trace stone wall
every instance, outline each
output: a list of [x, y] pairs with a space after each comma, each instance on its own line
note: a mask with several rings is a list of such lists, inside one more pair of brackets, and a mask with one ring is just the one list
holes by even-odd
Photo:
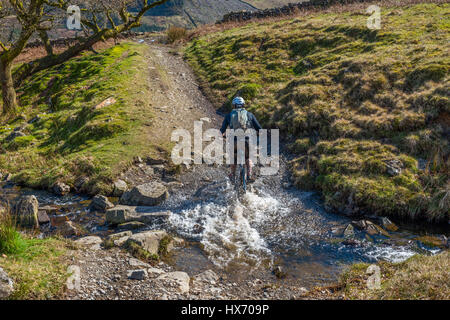
[[252, 11], [248, 11], [232, 12], [223, 16], [222, 20], [218, 21], [218, 24], [222, 23], [233, 22], [240, 22], [249, 20], [254, 19], [260, 19], [270, 17], [275, 17], [291, 15], [299, 11], [320, 8], [325, 8], [329, 7], [333, 5], [343, 5], [353, 3], [357, 3], [368, 2], [371, 0], [312, 0], [298, 3], [291, 3], [282, 7], [273, 8], [262, 10]]

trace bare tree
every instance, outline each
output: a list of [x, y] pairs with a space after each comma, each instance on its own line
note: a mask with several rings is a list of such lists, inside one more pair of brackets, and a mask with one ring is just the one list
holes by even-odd
[[8, 18], [17, 20], [21, 26], [19, 36], [7, 43], [0, 42], [0, 78], [2, 90], [3, 108], [3, 113], [12, 114], [16, 113], [17, 103], [12, 74], [12, 68], [14, 59], [21, 53], [29, 39], [38, 28], [44, 16], [43, 6], [46, 0], [24, 0], [20, 1], [14, 0], [2, 0], [0, 6], [0, 18], [4, 19]]
[[[81, 24], [85, 32], [85, 36], [79, 39], [77, 43], [71, 46], [63, 52], [56, 55], [48, 56], [37, 60], [25, 65], [15, 73], [15, 84], [19, 85], [23, 79], [35, 73], [55, 65], [62, 63], [84, 51], [91, 49], [95, 43], [117, 37], [121, 33], [128, 31], [136, 27], [140, 26], [141, 19], [147, 11], [168, 1], [169, 0], [142, 0], [138, 1], [134, 0], [98, 0], [94, 1], [78, 1], [82, 13]], [[54, 2], [48, 4], [65, 12], [70, 5], [78, 2], [74, 1], [58, 0]], [[131, 8], [135, 9], [135, 12], [130, 11]]]
[[[76, 0], [0, 0], [0, 22], [10, 17], [18, 22], [19, 35], [8, 41], [1, 39], [0, 44], [0, 78], [2, 86], [3, 114], [15, 114], [17, 109], [17, 101], [14, 86], [19, 86], [23, 79], [37, 72], [64, 62], [84, 51], [91, 49], [95, 43], [117, 37], [120, 33], [128, 31], [140, 25], [141, 19], [147, 11], [168, 1], [169, 0], [92, 0], [88, 1]], [[70, 5], [79, 5], [82, 13], [81, 23], [85, 36], [78, 39], [78, 42], [59, 54], [54, 54], [47, 32], [57, 23], [58, 18], [65, 15]], [[48, 56], [23, 65], [12, 75], [12, 68], [14, 60], [23, 50], [33, 33], [37, 33], [43, 42]]]

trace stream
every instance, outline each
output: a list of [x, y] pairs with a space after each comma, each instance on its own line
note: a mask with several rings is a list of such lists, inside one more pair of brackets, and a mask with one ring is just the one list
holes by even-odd
[[[288, 277], [282, 281], [289, 281], [306, 287], [335, 281], [340, 273], [347, 265], [357, 262], [375, 262], [379, 260], [401, 262], [417, 253], [434, 254], [441, 252], [439, 248], [428, 246], [417, 239], [422, 236], [449, 236], [449, 228], [434, 226], [424, 226], [419, 230], [410, 224], [397, 222], [398, 230], [388, 231], [383, 235], [370, 236], [356, 228], [351, 243], [345, 241], [342, 231], [353, 219], [349, 217], [326, 212], [318, 195], [313, 192], [303, 192], [290, 185], [284, 159], [278, 175], [265, 177], [259, 176], [242, 198], [237, 200], [234, 189], [227, 177], [227, 168], [223, 166], [203, 165], [195, 166], [178, 178], [184, 187], [171, 193], [170, 198], [159, 208], [172, 211], [170, 219], [157, 225], [147, 226], [147, 229], [164, 229], [186, 240], [189, 245], [175, 251], [168, 259], [177, 269], [193, 274], [212, 268], [233, 279], [242, 280], [252, 276], [278, 281], [272, 273], [274, 266], [281, 266]], [[34, 194], [42, 207], [48, 205], [57, 208], [57, 216], [64, 216], [81, 224], [88, 233], [102, 235], [113, 232], [105, 223], [104, 214], [88, 212], [87, 208], [90, 202], [88, 197], [74, 195], [56, 196], [48, 192], [21, 188], [3, 183], [0, 189], [0, 194], [11, 200], [21, 195]], [[380, 224], [376, 218], [370, 219], [373, 223]]]

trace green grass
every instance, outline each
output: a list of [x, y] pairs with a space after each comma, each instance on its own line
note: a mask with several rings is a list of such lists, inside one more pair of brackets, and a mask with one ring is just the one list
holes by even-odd
[[[75, 181], [82, 176], [90, 179], [82, 191], [89, 193], [106, 192], [111, 191], [111, 184], [115, 176], [125, 167], [131, 163], [133, 156], [139, 155], [144, 156], [156, 151], [153, 145], [146, 143], [153, 116], [147, 99], [149, 92], [146, 62], [146, 45], [125, 43], [111, 48], [97, 54], [87, 53], [50, 69], [42, 71], [27, 79], [17, 91], [20, 103], [19, 118], [0, 121], [0, 171], [13, 173], [15, 181], [35, 188], [49, 188], [58, 180], [73, 186]], [[40, 119], [26, 126], [22, 131], [26, 136], [17, 138], [11, 142], [4, 141], [15, 127], [21, 126], [38, 115]], [[95, 109], [95, 105], [112, 96], [117, 101], [106, 107]]]
[[[299, 187], [320, 190], [328, 206], [340, 212], [352, 206], [356, 211], [431, 221], [446, 221], [450, 219], [449, 143], [444, 134], [449, 126], [450, 112], [448, 76], [450, 65], [448, 37], [450, 25], [450, 4], [424, 3], [394, 7], [382, 7], [382, 29], [373, 31], [366, 27], [367, 14], [351, 9], [337, 13], [318, 12], [274, 22], [270, 20], [253, 21], [243, 26], [201, 36], [192, 40], [185, 49], [185, 57], [197, 74], [206, 92], [218, 109], [231, 110], [231, 97], [240, 93], [249, 103], [249, 107], [267, 128], [279, 128], [289, 148], [297, 157], [292, 163], [293, 175]], [[391, 175], [387, 165], [396, 163], [402, 171], [399, 175]], [[418, 169], [419, 161], [427, 163], [425, 170]]]
[[67, 272], [69, 243], [65, 240], [56, 238], [38, 239], [34, 239], [28, 235], [20, 233], [9, 215], [1, 215], [0, 228], [0, 265], [14, 281], [14, 292], [8, 299], [45, 299], [60, 298], [64, 291], [66, 280], [69, 275]]
[[365, 273], [370, 264], [361, 263], [351, 266], [341, 277], [338, 287], [341, 288], [334, 294], [343, 294], [345, 299], [369, 299], [392, 300], [402, 299], [403, 300], [448, 300], [450, 293], [450, 277], [448, 263], [450, 257], [448, 250], [434, 256], [415, 255], [404, 262], [395, 264], [396, 263], [380, 262], [376, 264], [380, 267], [381, 282], [380, 289], [369, 289], [366, 284], [369, 275]]
[[16, 254], [24, 250], [26, 243], [17, 230], [15, 222], [9, 214], [5, 214], [5, 212], [0, 212], [0, 254]]

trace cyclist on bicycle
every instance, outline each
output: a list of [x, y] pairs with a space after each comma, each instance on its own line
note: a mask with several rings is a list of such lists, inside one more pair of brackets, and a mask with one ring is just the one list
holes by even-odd
[[[223, 136], [225, 136], [225, 133], [228, 127], [233, 130], [242, 129], [245, 131], [247, 129], [252, 128], [258, 131], [262, 128], [253, 113], [250, 112], [245, 109], [245, 101], [242, 97], [236, 96], [232, 101], [233, 109], [225, 118], [223, 122], [222, 126], [220, 130]], [[248, 137], [246, 137], [245, 144], [245, 156], [247, 171], [247, 181], [252, 182], [255, 180], [252, 174], [252, 162], [249, 158], [249, 146]], [[234, 164], [231, 165], [231, 172], [229, 177], [233, 182], [235, 174], [237, 159], [237, 137], [235, 137], [234, 150]]]

